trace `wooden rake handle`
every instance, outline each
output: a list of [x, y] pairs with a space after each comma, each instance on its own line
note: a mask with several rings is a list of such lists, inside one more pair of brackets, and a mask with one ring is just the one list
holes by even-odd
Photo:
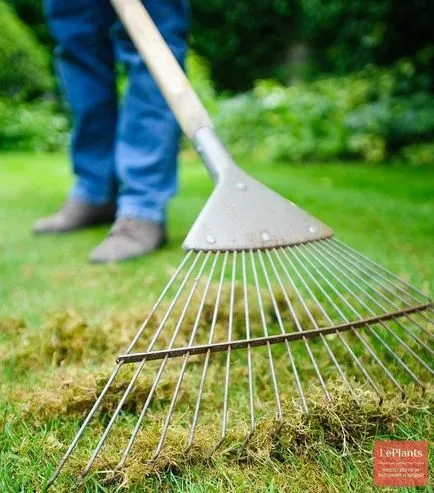
[[206, 127], [213, 127], [212, 123], [206, 110], [188, 80], [177, 60], [163, 38], [140, 0], [111, 0], [113, 5], [132, 40], [137, 48], [184, 132], [191, 140], [199, 128]]

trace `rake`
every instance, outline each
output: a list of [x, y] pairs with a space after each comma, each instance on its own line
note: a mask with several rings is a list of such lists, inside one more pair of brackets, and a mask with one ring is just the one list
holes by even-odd
[[[116, 471], [125, 465], [138, 439], [141, 453], [150, 464], [155, 464], [167, 445], [181, 447], [184, 454], [192, 453], [206, 441], [211, 456], [226, 441], [237, 440], [247, 448], [263, 418], [272, 413], [276, 434], [288, 418], [285, 412], [288, 402], [295, 402], [305, 413], [309, 413], [307, 388], [315, 381], [329, 402], [332, 398], [333, 381], [338, 380], [355, 399], [355, 380], [359, 381], [377, 395], [379, 405], [388, 390], [405, 398], [407, 388], [419, 387], [424, 392], [432, 375], [432, 303], [423, 293], [335, 238], [330, 228], [252, 178], [237, 167], [216, 134], [205, 110], [147, 12], [138, 0], [111, 0], [186, 134], [191, 139], [216, 184], [214, 191], [187, 236], [183, 246], [187, 252], [125, 352], [118, 356], [113, 372], [46, 486], [53, 484], [106, 399], [110, 399], [113, 383], [121, 382], [122, 392], [109, 415], [104, 416], [104, 426], [82, 472], [83, 479], [96, 464], [104, 464], [104, 448], [111, 439], [118, 451], [118, 463], [109, 465]], [[138, 388], [147, 392], [139, 414], [133, 416], [125, 410]], [[112, 433], [120, 427], [123, 436]]]

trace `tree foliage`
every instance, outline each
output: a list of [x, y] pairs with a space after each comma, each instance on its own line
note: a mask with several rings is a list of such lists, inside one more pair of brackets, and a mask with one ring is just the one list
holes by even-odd
[[425, 85], [432, 87], [434, 76], [434, 31], [431, 24], [434, 14], [434, 3], [430, 0], [326, 0], [260, 0], [253, 2], [246, 0], [231, 2], [224, 0], [192, 0], [193, 14], [193, 46], [198, 53], [203, 55], [211, 62], [212, 72], [218, 89], [242, 90], [250, 86], [255, 79], [279, 76], [281, 65], [286, 63], [286, 55], [288, 48], [294, 41], [306, 43], [309, 48], [312, 74], [325, 73], [343, 74], [363, 69], [370, 64], [386, 66], [404, 57], [413, 57], [419, 72], [425, 75]]
[[19, 20], [9, 6], [0, 0], [0, 17], [2, 21], [2, 26], [0, 30], [0, 95], [9, 97], [17, 96], [29, 99], [42, 94], [52, 87], [52, 77], [50, 69], [50, 58], [44, 47], [39, 44], [29, 28]]
[[274, 73], [282, 61], [285, 51], [290, 41], [295, 35], [295, 23], [297, 8], [296, 2], [292, 0], [257, 0], [253, 3], [249, 0], [239, 0], [235, 2], [229, 2], [225, 0], [191, 0], [192, 8], [192, 46], [200, 54], [204, 56], [210, 61], [212, 73], [217, 89], [244, 90], [250, 86], [254, 80]]
[[[194, 50], [209, 60], [217, 90], [241, 91], [250, 88], [256, 79], [287, 76], [288, 49], [295, 43], [304, 43], [309, 49], [310, 72], [312, 76], [326, 72], [339, 75], [360, 70], [369, 65], [387, 66], [402, 58], [412, 58], [418, 72], [424, 76], [425, 87], [434, 88], [434, 31], [431, 24], [434, 14], [434, 2], [430, 0], [285, 0], [239, 0], [235, 2], [227, 0], [190, 0], [192, 8], [192, 45]], [[5, 0], [13, 6], [21, 19], [28, 25], [43, 44], [52, 45], [49, 31], [44, 21], [41, 0]]]
[[432, 20], [434, 16], [434, 3], [430, 0], [378, 0], [374, 1], [364, 0], [300, 0], [300, 15], [302, 36], [309, 42], [313, 52], [313, 60], [318, 70], [342, 74], [362, 69], [368, 64], [388, 65], [401, 58], [408, 57], [416, 58], [422, 70], [433, 73], [434, 65], [434, 32], [432, 26]]

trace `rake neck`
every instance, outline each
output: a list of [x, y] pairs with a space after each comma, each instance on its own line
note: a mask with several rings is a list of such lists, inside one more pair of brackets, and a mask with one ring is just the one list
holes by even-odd
[[197, 152], [198, 152], [207, 168], [214, 182], [217, 183], [224, 173], [231, 167], [237, 167], [231, 156], [217, 135], [213, 128], [205, 126], [196, 131], [192, 139], [193, 144]]

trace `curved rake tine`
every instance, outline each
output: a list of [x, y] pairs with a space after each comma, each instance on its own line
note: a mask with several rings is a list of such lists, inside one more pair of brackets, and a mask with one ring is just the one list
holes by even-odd
[[[381, 304], [370, 295], [366, 290], [362, 288], [353, 280], [345, 273], [339, 269], [337, 270], [349, 280], [364, 293], [375, 303], [381, 307]], [[393, 355], [395, 359], [399, 360], [403, 364], [405, 368], [408, 368], [402, 361], [396, 353], [380, 338], [380, 341], [384, 347], [391, 350]], [[340, 279], [340, 283], [354, 296], [356, 296], [354, 292]], [[373, 310], [360, 299], [360, 303], [372, 314], [374, 314]], [[433, 372], [416, 354], [416, 359], [424, 365], [432, 374]], [[371, 334], [376, 332], [372, 328], [368, 328]], [[386, 326], [384, 322], [380, 322], [381, 325], [386, 328], [390, 331]], [[395, 338], [398, 336], [391, 331]], [[406, 344], [405, 343], [405, 348], [410, 349]], [[399, 341], [403, 343], [402, 339], [399, 338]], [[411, 376], [414, 373], [410, 372]], [[397, 321], [393, 321], [396, 323]], [[399, 324], [401, 327], [403, 326]], [[415, 380], [418, 381], [418, 379]]]
[[[309, 414], [306, 397], [303, 390], [297, 367], [296, 368], [295, 360], [292, 354], [288, 341], [284, 341], [286, 342], [286, 347], [290, 361], [291, 366], [295, 379], [296, 384], [301, 400], [303, 409], [305, 414]], [[281, 332], [285, 334], [285, 331], [283, 323], [277, 303], [267, 274], [263, 262], [262, 257], [260, 257], [261, 262], [264, 273], [266, 278], [267, 286], [269, 290], [272, 301], [273, 307]], [[325, 390], [326, 398], [328, 393], [326, 388]]]
[[[134, 443], [141, 425], [157, 388], [169, 358], [166, 356], [162, 361], [152, 385], [133, 431], [123, 455], [116, 469], [121, 468], [124, 464]], [[183, 308], [168, 345], [168, 349], [172, 349], [183, 323], [186, 314], [190, 306], [193, 296], [202, 277], [203, 272], [209, 259], [210, 253], [209, 251], [206, 255], [190, 289], [187, 299], [184, 304]], [[197, 255], [196, 260], [199, 259], [199, 255]], [[161, 323], [165, 324], [165, 320]]]
[[[428, 346], [415, 334], [402, 324], [399, 320], [395, 320], [398, 326], [402, 328], [415, 342], [426, 350], [431, 356], [434, 355], [434, 351]], [[434, 336], [418, 322], [411, 317], [411, 315], [405, 314], [404, 315], [412, 324], [416, 325], [426, 334], [433, 338]], [[356, 273], [349, 269], [351, 273], [374, 290], [380, 297], [387, 300], [382, 293], [381, 293], [374, 287], [369, 285], [366, 280]], [[370, 299], [378, 306], [383, 310], [387, 309], [377, 300], [373, 298], [370, 294], [363, 290]], [[400, 307], [391, 301], [388, 301], [394, 308], [399, 309]], [[345, 266], [341, 261], [340, 264]], [[340, 259], [335, 259], [338, 261]], [[359, 289], [361, 289], [359, 285]], [[419, 311], [419, 315], [421, 314]]]
[[152, 317], [159, 306], [181, 270], [190, 258], [193, 252], [189, 251], [186, 255], [181, 263], [172, 276], [168, 283], [164, 288], [156, 303], [135, 335], [132, 341], [126, 350], [124, 354], [129, 354], [132, 350], [141, 336], [143, 335], [144, 330]]
[[[226, 362], [225, 377], [224, 392], [221, 436], [219, 440], [212, 450], [211, 455], [219, 448], [224, 441], [227, 434], [228, 412], [230, 377], [231, 346], [229, 346], [226, 353]], [[227, 339], [228, 342], [232, 340], [234, 305], [235, 280], [237, 256], [236, 250], [233, 254], [233, 257], [231, 283], [230, 295], [228, 328]]]
[[406, 351], [412, 355], [414, 359], [430, 373], [434, 375], [434, 372], [432, 368], [428, 366], [426, 362], [420, 358], [420, 357], [396, 332], [396, 331], [386, 325], [391, 322], [380, 322], [382, 326], [386, 329], [388, 333], [394, 337], [406, 350]]
[[[251, 345], [249, 344], [247, 348], [248, 369], [249, 383], [249, 400], [250, 422], [250, 432], [245, 441], [243, 446], [247, 445], [254, 433], [256, 425], [255, 423], [254, 400], [254, 387], [253, 378]], [[251, 335], [250, 328], [249, 305], [248, 298], [246, 267], [245, 251], [241, 251], [242, 259], [242, 270], [243, 282], [244, 300], [246, 331], [246, 339], [250, 339]]]
[[[118, 363], [100, 394], [79, 429], [74, 438], [46, 485], [45, 490], [51, 487], [59, 475], [68, 459], [76, 447], [84, 431], [99, 408], [101, 403], [119, 372], [123, 363]], [[191, 256], [192, 252], [190, 250], [186, 255], [168, 282], [146, 318], [139, 328], [135, 336], [125, 352], [129, 354], [147, 326], [151, 318], [158, 308], [181, 271]]]
[[[299, 300], [313, 325], [315, 329], [319, 330], [319, 326], [308, 306], [306, 305], [305, 301], [295, 283], [289, 275], [278, 251], [275, 249], [275, 255], [281, 266], [283, 271], [287, 276]], [[288, 256], [283, 248], [280, 248], [280, 254], [285, 256], [291, 267], [304, 287], [307, 291], [309, 295], [320, 309], [330, 324], [330, 326], [334, 324], [319, 302], [317, 298], [299, 272], [293, 261]], [[319, 335], [330, 357], [347, 388], [353, 395], [353, 390], [344, 372], [326, 338], [323, 334]]]
[[[422, 291], [404, 281], [394, 274], [375, 262], [346, 244], [335, 238], [331, 238], [327, 241], [330, 241], [336, 243], [344, 249], [353, 253], [353, 255], [364, 260], [368, 265], [371, 265], [378, 269], [376, 272], [380, 271], [383, 272], [403, 285], [408, 289], [416, 292], [422, 296], [424, 300], [430, 299]], [[414, 300], [419, 301], [415, 297]], [[405, 291], [407, 294], [409, 292]]]
[[409, 329], [409, 328], [405, 327], [399, 320], [395, 319], [394, 318], [394, 323], [396, 323], [403, 331], [407, 333], [410, 338], [414, 340], [417, 344], [432, 356], [434, 355], [434, 350], [432, 349]]
[[[338, 271], [341, 274], [366, 295], [375, 304], [384, 311], [388, 311], [380, 302], [370, 295], [370, 293], [363, 288], [350, 277], [347, 273], [343, 271], [338, 267], [334, 264], [332, 264]], [[434, 354], [434, 351], [432, 350], [422, 341], [416, 336], [398, 320], [394, 320], [394, 322], [413, 338], [417, 343], [425, 349], [431, 354]], [[362, 300], [346, 285], [340, 279], [340, 282], [359, 302], [367, 311], [373, 315], [377, 314]], [[355, 276], [366, 284], [367, 284], [365, 280], [358, 275], [351, 271]], [[342, 265], [344, 265], [337, 258], [336, 260]], [[325, 258], [327, 257], [321, 252], [322, 257]], [[333, 274], [336, 279], [337, 277]]]
[[[389, 370], [379, 358], [372, 347], [370, 345], [355, 329], [352, 329], [352, 333], [356, 336], [381, 368], [389, 379], [399, 390], [402, 396], [405, 396], [405, 391]], [[340, 278], [314, 253], [313, 255], [324, 269], [349, 293], [363, 306], [367, 309], [371, 311], [370, 307], [363, 302], [345, 282]], [[363, 321], [363, 317], [357, 309], [343, 296], [341, 292], [330, 283], [329, 284], [330, 286], [338, 297], [339, 297], [355, 316]], [[320, 256], [330, 263], [330, 261], [322, 252], [318, 252]], [[371, 329], [367, 323], [366, 328], [370, 331]], [[317, 247], [312, 247], [315, 251], [317, 251]], [[345, 272], [338, 271], [342, 274], [345, 275]]]
[[[209, 362], [211, 352], [208, 350], [206, 354], [202, 374], [198, 392], [198, 397], [196, 403], [189, 439], [186, 447], [183, 453], [187, 453], [193, 445], [195, 432], [197, 426], [204, 385], [206, 378]], [[211, 344], [213, 339], [218, 315], [226, 267], [228, 256], [228, 252], [225, 252], [222, 265], [219, 283], [217, 291], [216, 300], [209, 334], [208, 343]]]
[[[146, 359], [144, 359], [138, 366], [113, 415], [103, 433], [101, 437], [81, 475], [84, 478], [87, 474], [95, 461], [98, 454], [105, 442], [124, 404], [136, 382], [146, 362]], [[179, 288], [167, 311], [148, 348], [148, 351], [151, 350], [157, 339], [163, 329], [168, 318], [173, 308], [177, 302], [186, 284], [190, 277], [193, 270], [201, 255], [197, 254]]]
[[[389, 302], [395, 309], [400, 307], [386, 297], [374, 286], [369, 284], [366, 280], [347, 266], [346, 268], [349, 270], [372, 289], [382, 298]], [[334, 250], [339, 256], [342, 260], [342, 261], [347, 263], [368, 275], [370, 274], [363, 268], [352, 262], [343, 254], [339, 252], [336, 252], [336, 247]], [[416, 320], [413, 319], [411, 315], [404, 314], [405, 317], [410, 320], [413, 324], [417, 325], [420, 329], [430, 337], [434, 339], [434, 334], [431, 333]], [[387, 285], [382, 284], [380, 285], [390, 293], [396, 296], [407, 306], [412, 306], [409, 302], [405, 301], [402, 297], [393, 292]], [[420, 312], [419, 315], [423, 315]]]
[[[272, 269], [281, 289], [290, 312], [297, 329], [300, 332], [304, 332], [293, 306], [289, 298], [280, 276], [268, 251], [267, 252]], [[328, 391], [323, 377], [319, 369], [318, 365], [307, 340], [302, 338], [309, 356], [320, 383], [322, 389], [328, 401], [331, 401], [331, 397]], [[260, 261], [271, 297], [275, 300], [274, 295], [269, 278], [263, 259], [262, 254], [259, 252]], [[274, 308], [278, 310], [277, 303]]]
[[[337, 336], [351, 356], [354, 362], [378, 396], [380, 405], [382, 404], [384, 397], [377, 385], [363, 365], [355, 354], [343, 335], [339, 332], [337, 332]], [[348, 319], [342, 311], [331, 298], [327, 292], [312, 274], [299, 259], [300, 258], [296, 257], [299, 262], [305, 269], [311, 279], [341, 318], [348, 323]], [[298, 246], [294, 246], [292, 251], [297, 250], [303, 257], [322, 279], [327, 281], [323, 275]], [[331, 285], [328, 281], [327, 284]]]
[[[261, 293], [259, 285], [257, 272], [253, 252], [254, 251], [250, 250], [250, 258], [256, 290], [261, 319], [262, 327], [263, 325], [264, 336], [268, 338], [268, 329], [266, 321]], [[283, 416], [281, 404], [280, 395], [278, 387], [276, 374], [274, 364], [270, 343], [267, 343], [267, 348], [269, 363], [272, 379], [277, 409], [278, 421], [281, 422], [283, 421]], [[280, 317], [279, 311], [277, 310], [275, 315]], [[287, 344], [288, 351], [290, 352], [289, 348], [289, 344]], [[284, 331], [283, 326], [280, 328]]]
[[370, 334], [376, 338], [386, 349], [398, 363], [413, 379], [423, 390], [425, 393], [426, 387], [422, 382], [408, 366], [396, 353], [387, 343], [375, 330], [371, 329]]
[[[158, 445], [150, 461], [154, 461], [157, 459], [161, 452], [170, 423], [173, 412], [175, 408], [180, 389], [188, 362], [190, 353], [185, 353], [181, 370], [176, 386], [171, 402], [170, 406], [163, 429], [161, 433]], [[192, 332], [188, 343], [188, 347], [192, 346], [199, 327], [200, 320], [209, 290], [219, 256], [219, 251], [215, 255], [204, 291], [198, 310]]]
[[[394, 274], [360, 253], [336, 239], [334, 238], [330, 239], [330, 241], [334, 246], [339, 248], [344, 254], [353, 258], [356, 262], [360, 263], [369, 270], [376, 276], [391, 284], [398, 290], [409, 297], [414, 301], [418, 303], [425, 302], [431, 302], [430, 298], [425, 293], [404, 281]], [[434, 323], [434, 321], [424, 313], [420, 312], [419, 315], [430, 323]], [[386, 277], [380, 272], [383, 272], [391, 278], [397, 281], [408, 289], [407, 290], [397, 284]], [[412, 295], [410, 290], [417, 293], [423, 297], [423, 300]], [[433, 305], [427, 307], [426, 311], [433, 311]]]

